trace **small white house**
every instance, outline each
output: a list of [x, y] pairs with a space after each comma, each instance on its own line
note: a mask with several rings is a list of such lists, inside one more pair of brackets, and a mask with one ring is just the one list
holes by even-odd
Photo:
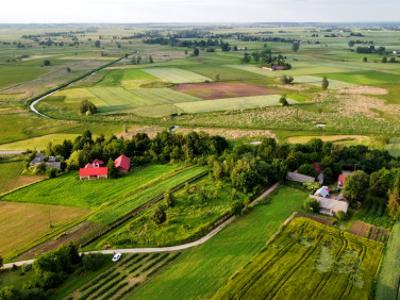
[[334, 216], [337, 212], [342, 211], [345, 213], [347, 213], [349, 205], [347, 201], [341, 201], [330, 198], [326, 198], [317, 196], [313, 195], [315, 196], [310, 196], [314, 199], [319, 202], [320, 206], [320, 213], [332, 216]]

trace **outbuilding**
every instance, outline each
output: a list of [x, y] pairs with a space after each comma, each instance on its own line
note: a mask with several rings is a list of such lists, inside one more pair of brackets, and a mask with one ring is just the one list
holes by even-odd
[[117, 158], [115, 159], [114, 163], [115, 167], [118, 171], [122, 173], [126, 173], [130, 170], [131, 164], [131, 163], [130, 159], [126, 156], [122, 154]]

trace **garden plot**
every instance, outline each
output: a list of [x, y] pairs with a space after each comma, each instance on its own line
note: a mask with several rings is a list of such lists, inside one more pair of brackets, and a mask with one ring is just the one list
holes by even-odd
[[176, 85], [174, 89], [177, 91], [185, 93], [206, 100], [226, 98], [243, 97], [265, 95], [273, 94], [275, 92], [271, 89], [251, 84], [243, 83], [231, 83], [217, 82], [215, 83], [206, 83], [184, 84]]
[[379, 263], [383, 247], [382, 243], [365, 239], [316, 222], [306, 218], [296, 218], [274, 239], [252, 261], [239, 272], [235, 274], [225, 286], [219, 290], [213, 299], [231, 299], [232, 297], [240, 299], [318, 299], [322, 297], [326, 299], [369, 299], [375, 276]]
[[212, 79], [196, 73], [190, 71], [177, 68], [146, 68], [145, 71], [150, 74], [161, 79], [162, 81], [174, 83], [190, 83], [199, 82], [212, 81]]

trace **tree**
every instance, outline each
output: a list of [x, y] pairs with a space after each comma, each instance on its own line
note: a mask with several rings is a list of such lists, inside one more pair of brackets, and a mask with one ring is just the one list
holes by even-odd
[[50, 60], [47, 59], [43, 61], [43, 66], [50, 66], [51, 64]]
[[387, 63], [388, 61], [387, 57], [383, 57], [382, 59], [382, 63]]
[[294, 52], [298, 52], [300, 48], [300, 41], [295, 41], [297, 42], [293, 42], [292, 45], [292, 49]]
[[400, 216], [400, 173], [398, 173], [394, 182], [393, 187], [389, 194], [389, 199], [387, 207], [389, 216], [395, 221], [399, 220]]
[[349, 176], [346, 180], [346, 183], [343, 192], [344, 196], [351, 202], [358, 201], [363, 202], [364, 199], [367, 193], [369, 186], [369, 176], [363, 171], [355, 171], [354, 173]]
[[280, 77], [280, 80], [281, 84], [285, 84], [284, 85], [288, 84], [292, 84], [294, 80], [294, 78], [292, 76], [284, 75]]
[[95, 46], [96, 48], [100, 48], [101, 47], [101, 43], [100, 40], [96, 40], [95, 42]]
[[81, 102], [80, 109], [80, 113], [83, 114], [88, 114], [89, 111], [89, 114], [93, 114], [97, 113], [97, 107], [93, 103], [88, 100], [84, 100]]
[[72, 71], [70, 67], [67, 67], [66, 69], [68, 73], [71, 73]]
[[199, 56], [200, 52], [200, 51], [197, 47], [193, 49], [193, 54], [191, 55], [195, 56]]
[[289, 103], [285, 96], [281, 96], [280, 100], [279, 101], [282, 106], [289, 106]]
[[109, 175], [110, 178], [117, 178], [119, 174], [117, 169], [115, 167], [114, 161], [110, 158], [107, 164]]
[[351, 48], [354, 47], [355, 43], [355, 41], [351, 40], [348, 42], [348, 46]]
[[329, 86], [329, 82], [326, 76], [324, 76], [322, 80], [322, 88], [323, 90], [327, 90]]
[[368, 62], [368, 58], [367, 57], [363, 57], [363, 62], [366, 62], [364, 63]]
[[236, 215], [240, 215], [245, 207], [244, 203], [241, 201], [235, 201], [232, 203], [231, 212], [232, 214]]
[[149, 62], [150, 64], [154, 63], [153, 57], [150, 55], [149, 58]]
[[172, 190], [169, 190], [165, 192], [164, 197], [165, 200], [168, 208], [173, 208], [175, 205], [175, 200], [173, 195], [171, 191]]
[[166, 210], [164, 206], [160, 205], [155, 209], [155, 210], [153, 214], [153, 220], [157, 225], [161, 225], [162, 224], [166, 221], [167, 216], [165, 210]]
[[218, 72], [215, 76], [215, 81], [218, 81], [216, 82], [220, 81], [220, 75]]

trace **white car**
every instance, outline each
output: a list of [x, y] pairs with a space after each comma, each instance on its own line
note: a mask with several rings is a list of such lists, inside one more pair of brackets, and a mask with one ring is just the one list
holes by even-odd
[[112, 259], [113, 262], [118, 262], [120, 259], [122, 255], [121, 253], [115, 253]]

